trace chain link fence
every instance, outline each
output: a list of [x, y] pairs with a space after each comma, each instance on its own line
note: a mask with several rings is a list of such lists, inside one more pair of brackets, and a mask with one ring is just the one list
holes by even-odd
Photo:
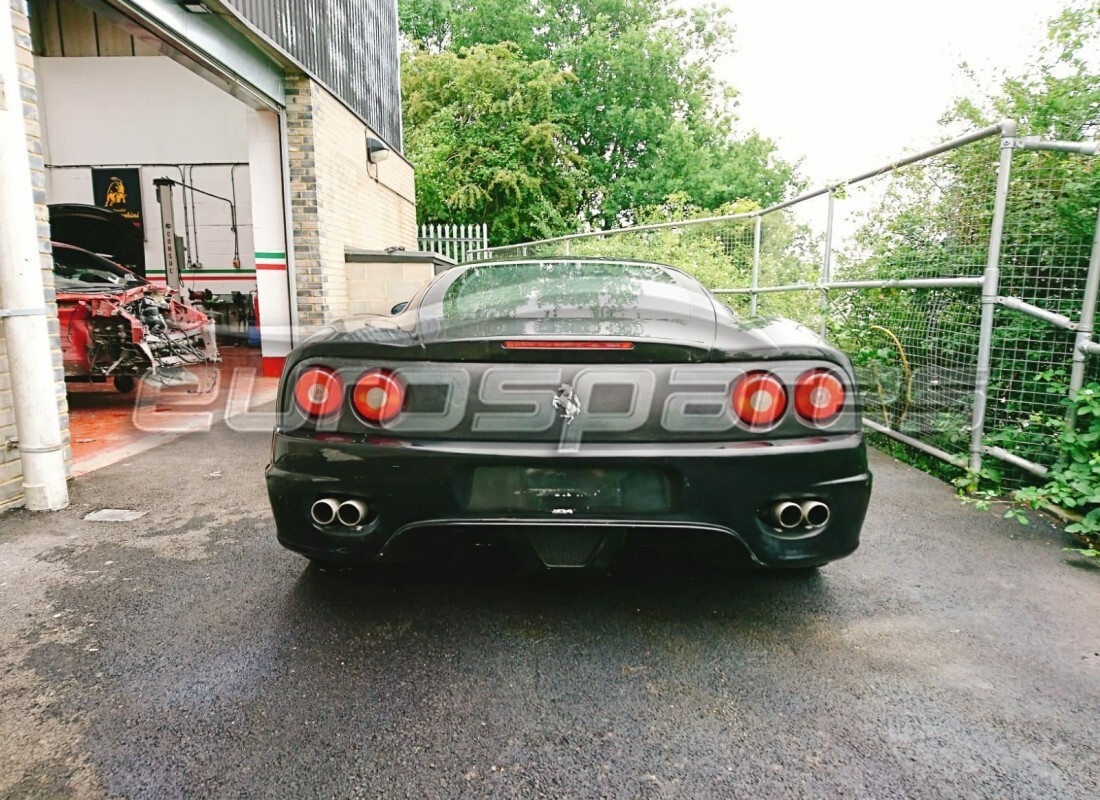
[[1006, 482], [1044, 474], [1056, 455], [1053, 443], [1065, 424], [1065, 398], [1087, 380], [1100, 378], [1100, 368], [1087, 362], [1089, 352], [1100, 352], [1091, 335], [1100, 270], [1100, 249], [1096, 242], [1100, 195], [1100, 166], [1091, 129], [1083, 127], [1074, 141], [1052, 141], [1018, 136], [1016, 123], [1006, 121], [770, 208], [735, 215], [663, 223], [555, 238], [482, 251], [484, 257], [614, 256], [674, 264], [695, 276], [739, 313], [788, 316], [825, 335], [851, 358], [861, 382], [866, 426], [975, 473], [991, 463], [1010, 464]]

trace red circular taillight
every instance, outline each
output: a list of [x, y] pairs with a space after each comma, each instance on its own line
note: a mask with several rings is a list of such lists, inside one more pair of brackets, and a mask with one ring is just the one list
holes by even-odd
[[839, 414], [843, 406], [845, 398], [845, 392], [842, 382], [832, 373], [822, 368], [804, 373], [796, 382], [795, 393], [795, 407], [798, 414], [804, 419], [817, 424], [829, 422]]
[[360, 377], [353, 390], [352, 397], [353, 407], [364, 420], [372, 424], [381, 424], [392, 420], [401, 412], [405, 397], [405, 388], [402, 382], [388, 371], [382, 370], [371, 370]]
[[784, 386], [776, 377], [767, 372], [755, 371], [743, 376], [735, 383], [732, 394], [733, 409], [742, 422], [753, 427], [767, 427], [778, 421], [787, 408], [787, 395]]
[[331, 416], [339, 411], [343, 403], [344, 385], [342, 380], [333, 370], [323, 367], [312, 367], [304, 371], [298, 378], [294, 388], [295, 401], [301, 411], [310, 418], [318, 418]]

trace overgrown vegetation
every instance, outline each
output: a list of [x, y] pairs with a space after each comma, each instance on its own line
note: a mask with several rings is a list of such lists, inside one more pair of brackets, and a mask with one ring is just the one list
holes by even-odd
[[1089, 557], [1100, 557], [1100, 383], [1091, 382], [1075, 393], [1069, 393], [1065, 370], [1048, 370], [1035, 378], [1065, 411], [1063, 415], [1035, 412], [1017, 428], [1003, 432], [997, 439], [1008, 449], [1019, 439], [1048, 446], [1058, 458], [1050, 468], [1042, 484], [1025, 486], [1012, 491], [1005, 490], [1003, 473], [995, 467], [985, 466], [980, 475], [967, 474], [953, 479], [967, 501], [985, 510], [998, 503], [1006, 506], [1004, 516], [1028, 525], [1028, 517], [1014, 502], [1038, 510], [1049, 511], [1067, 522], [1066, 531], [1080, 539], [1081, 546], [1067, 549]]
[[1025, 487], [1014, 492], [1016, 499], [1038, 509], [1068, 509], [1071, 522], [1066, 531], [1080, 536], [1083, 546], [1077, 551], [1089, 557], [1100, 557], [1100, 383], [1091, 383], [1064, 400], [1064, 404], [1077, 424], [1066, 429], [1062, 419], [1038, 418], [1034, 423], [1051, 431], [1062, 429], [1058, 439], [1058, 459], [1048, 474], [1046, 483], [1038, 487]]
[[778, 157], [773, 143], [753, 132], [735, 134], [732, 110], [734, 91], [716, 79], [710, 65], [731, 47], [733, 32], [728, 10], [711, 7], [686, 9], [672, 0], [529, 0], [400, 0], [400, 27], [408, 45], [402, 62], [406, 153], [417, 169], [418, 216], [421, 222], [489, 223], [491, 244], [504, 244], [573, 232], [584, 226], [600, 229], [636, 222], [675, 194], [697, 208], [713, 210], [742, 199], [768, 206], [784, 197], [795, 182], [794, 167]]
[[[1048, 467], [1048, 475], [1037, 485], [1033, 477], [988, 456], [980, 475], [956, 475], [955, 482], [968, 501], [983, 507], [1005, 503], [1005, 516], [1025, 522], [1028, 518], [1017, 502], [1069, 518], [1067, 531], [1081, 537], [1080, 553], [1096, 557], [1100, 548], [1100, 370], [1091, 367], [1091, 382], [1070, 398], [1067, 376], [1073, 357], [1074, 334], [1023, 314], [1002, 310], [995, 315], [985, 442]], [[972, 292], [950, 289], [864, 292], [839, 300], [833, 331], [862, 372], [869, 416], [954, 453], [966, 454], [978, 339], [978, 307]], [[866, 221], [843, 267], [846, 277], [908, 278], [980, 275], [985, 263], [994, 194], [996, 139], [982, 145], [960, 148], [896, 175], [879, 210]], [[1084, 284], [1100, 200], [1100, 170], [1092, 158], [1052, 152], [1016, 152], [1013, 159], [1009, 199], [1000, 254], [1001, 292], [1077, 321], [1084, 301]], [[1005, 80], [985, 101], [959, 101], [942, 121], [952, 129], [981, 127], [1006, 117], [1020, 122], [1020, 135], [1066, 140], [1095, 139], [1100, 131], [1100, 2], [1076, 2], [1050, 23], [1048, 40], [1038, 60], [1023, 75]], [[903, 358], [920, 367], [921, 379], [906, 385], [898, 362]], [[889, 343], [883, 331], [898, 335]]]

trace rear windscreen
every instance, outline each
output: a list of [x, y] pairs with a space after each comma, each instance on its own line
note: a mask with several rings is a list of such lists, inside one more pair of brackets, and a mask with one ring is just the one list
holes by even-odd
[[53, 250], [53, 270], [56, 288], [60, 290], [70, 290], [114, 288], [125, 288], [136, 283], [145, 283], [144, 280], [105, 259], [87, 251], [55, 246]]
[[684, 295], [684, 287], [671, 272], [657, 265], [592, 262], [560, 262], [556, 261], [490, 265], [467, 268], [448, 286], [442, 299], [442, 316], [446, 319], [479, 319], [520, 316], [559, 315], [600, 317], [627, 314], [642, 306], [651, 306], [655, 300]]

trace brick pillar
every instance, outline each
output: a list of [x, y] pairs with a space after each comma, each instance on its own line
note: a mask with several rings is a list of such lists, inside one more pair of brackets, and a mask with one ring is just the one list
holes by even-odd
[[287, 140], [289, 159], [291, 206], [293, 225], [293, 244], [295, 256], [298, 319], [303, 337], [327, 322], [324, 301], [325, 288], [328, 281], [321, 248], [320, 207], [316, 168], [313, 122], [313, 93], [317, 88], [306, 75], [289, 75], [286, 82], [287, 106]]
[[287, 135], [298, 319], [304, 335], [329, 322], [348, 316], [353, 310], [346, 250], [383, 250], [392, 246], [415, 251], [416, 245], [413, 167], [396, 153], [380, 164], [368, 164], [366, 138], [374, 135], [362, 120], [322, 86], [304, 76], [287, 77]]

